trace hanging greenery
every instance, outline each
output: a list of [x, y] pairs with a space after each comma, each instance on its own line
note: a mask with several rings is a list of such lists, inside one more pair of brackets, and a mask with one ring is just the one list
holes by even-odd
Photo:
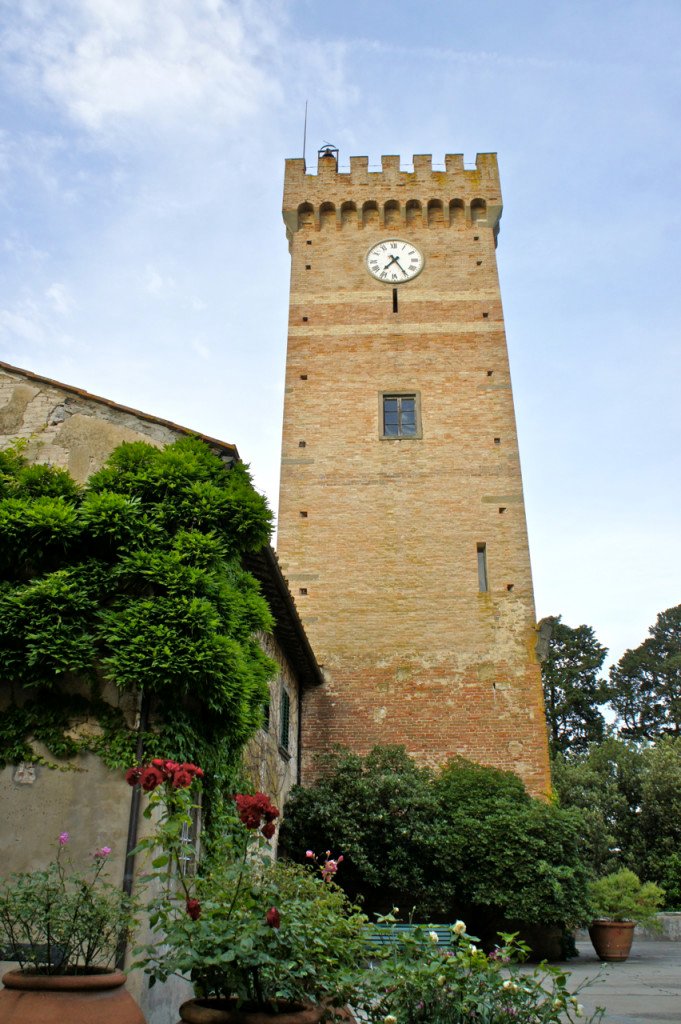
[[259, 550], [269, 541], [272, 517], [264, 498], [253, 489], [247, 469], [240, 463], [227, 467], [200, 439], [184, 438], [161, 450], [141, 441], [121, 445], [81, 489], [64, 470], [28, 464], [19, 445], [0, 453], [0, 682], [3, 713], [0, 729], [0, 764], [41, 760], [31, 742], [38, 739], [61, 762], [86, 749], [98, 753], [111, 768], [132, 765], [137, 737], [134, 720], [101, 698], [106, 684], [112, 682], [133, 711], [146, 696], [151, 710], [146, 752], [201, 763], [218, 779], [230, 771], [244, 744], [260, 724], [275, 663], [263, 653], [256, 636], [273, 628], [271, 614], [254, 578], [241, 567], [242, 554]]

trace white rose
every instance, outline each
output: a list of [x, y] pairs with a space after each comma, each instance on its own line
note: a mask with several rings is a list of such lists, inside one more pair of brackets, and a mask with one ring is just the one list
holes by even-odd
[[466, 933], [466, 923], [460, 920], [457, 920], [453, 927], [453, 931], [456, 935], [460, 936]]
[[397, 1024], [397, 1019], [394, 1015], [388, 1014], [384, 1019], [384, 1024]]
[[430, 931], [428, 935], [428, 936], [430, 940], [433, 944], [438, 944], [439, 940], [437, 933], [434, 931]]

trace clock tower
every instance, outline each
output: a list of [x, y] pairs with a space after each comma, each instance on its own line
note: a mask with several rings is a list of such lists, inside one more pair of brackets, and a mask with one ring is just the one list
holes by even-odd
[[496, 261], [496, 243], [502, 206], [496, 154], [478, 154], [474, 168], [465, 168], [462, 155], [446, 155], [444, 170], [433, 170], [431, 156], [413, 156], [413, 170], [402, 170], [398, 156], [383, 156], [380, 170], [369, 169], [367, 157], [351, 157], [349, 173], [339, 170], [337, 149], [320, 149], [316, 174], [308, 174], [302, 158], [286, 161], [283, 211], [292, 261], [278, 540], [278, 557], [326, 679], [325, 686], [305, 695], [302, 713], [303, 781], [310, 778], [315, 756], [337, 743], [364, 754], [375, 744], [401, 743], [421, 762], [436, 766], [456, 755], [517, 772], [535, 796], [549, 792], [549, 765], [540, 673], [535, 651], [535, 615], [515, 420]]

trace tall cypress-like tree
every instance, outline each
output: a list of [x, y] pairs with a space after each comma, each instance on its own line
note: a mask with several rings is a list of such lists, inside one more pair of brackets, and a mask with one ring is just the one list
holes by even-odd
[[605, 734], [605, 721], [599, 706], [606, 702], [605, 681], [598, 677], [608, 650], [597, 641], [592, 627], [581, 625], [573, 628], [563, 623], [560, 616], [552, 616], [541, 620], [540, 630], [549, 636], [547, 652], [541, 666], [551, 756], [561, 753], [567, 756], [585, 751], [590, 743], [602, 740]]

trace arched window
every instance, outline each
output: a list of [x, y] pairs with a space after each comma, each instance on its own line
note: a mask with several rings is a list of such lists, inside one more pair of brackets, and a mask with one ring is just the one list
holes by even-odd
[[463, 225], [465, 219], [464, 202], [460, 199], [452, 199], [449, 205], [450, 225]]
[[416, 200], [409, 200], [406, 205], [406, 219], [407, 225], [422, 225], [422, 210], [420, 201]]
[[400, 213], [400, 205], [398, 201], [394, 200], [390, 200], [385, 203], [384, 210], [385, 226], [399, 226], [401, 222]]
[[483, 199], [474, 199], [471, 203], [471, 217], [472, 221], [481, 221], [486, 219], [486, 201]]
[[326, 202], [320, 206], [320, 228], [322, 229], [334, 227], [336, 226], [336, 209], [334, 203]]
[[349, 201], [343, 203], [341, 206], [341, 221], [343, 225], [351, 225], [356, 226], [357, 222], [357, 208], [354, 202]]
[[379, 215], [378, 206], [375, 201], [368, 201], [363, 204], [362, 213], [362, 219], [364, 226], [379, 226]]
[[429, 226], [442, 225], [444, 221], [443, 205], [441, 200], [436, 199], [429, 200], [427, 209], [428, 221]]
[[300, 228], [307, 227], [314, 227], [314, 213], [313, 206], [309, 203], [304, 203], [299, 205], [298, 210], [298, 223]]

